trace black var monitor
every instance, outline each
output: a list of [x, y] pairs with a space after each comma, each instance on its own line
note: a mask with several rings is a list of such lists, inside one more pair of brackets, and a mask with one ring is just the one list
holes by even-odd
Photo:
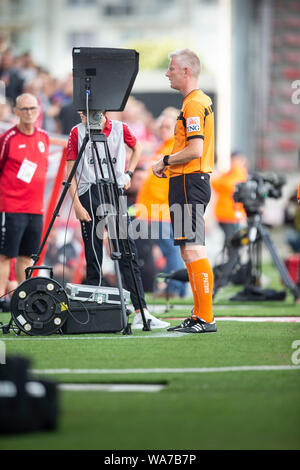
[[113, 111], [122, 111], [126, 104], [138, 72], [139, 55], [137, 51], [130, 49], [104, 48], [80, 47], [74, 47], [72, 52], [73, 62], [73, 101], [75, 108], [79, 111], [84, 111], [87, 107], [87, 91], [88, 93], [88, 106], [90, 110]]

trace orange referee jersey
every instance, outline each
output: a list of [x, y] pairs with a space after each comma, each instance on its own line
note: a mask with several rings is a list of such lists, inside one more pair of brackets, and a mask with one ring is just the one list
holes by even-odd
[[180, 115], [177, 120], [175, 134], [175, 141], [171, 154], [177, 153], [187, 147], [189, 140], [195, 138], [201, 138], [204, 140], [203, 145], [203, 152], [201, 158], [190, 161], [184, 164], [174, 165], [170, 166], [170, 177], [176, 176], [183, 174], [198, 172], [209, 173], [213, 172], [214, 162], [214, 117], [212, 101], [201, 89], [191, 91], [184, 99]]
[[169, 184], [168, 169], [166, 172], [167, 178], [158, 178], [153, 174], [152, 165], [164, 155], [170, 154], [174, 144], [174, 137], [173, 137], [166, 141], [165, 141], [157, 151], [151, 161], [150, 166], [148, 169], [147, 175], [138, 193], [136, 203], [136, 217], [144, 220], [148, 220], [170, 222], [170, 218], [168, 198], [169, 190]]

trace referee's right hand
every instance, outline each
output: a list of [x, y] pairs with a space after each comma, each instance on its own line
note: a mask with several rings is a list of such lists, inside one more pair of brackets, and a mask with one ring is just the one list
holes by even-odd
[[163, 161], [163, 159], [161, 159], [152, 166], [152, 170], [154, 175], [160, 178], [167, 178], [167, 176], [165, 174], [165, 172], [167, 168], [164, 164]]

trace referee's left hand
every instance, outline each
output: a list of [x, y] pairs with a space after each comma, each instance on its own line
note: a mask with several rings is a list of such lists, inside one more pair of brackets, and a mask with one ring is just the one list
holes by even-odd
[[163, 161], [163, 159], [160, 160], [152, 166], [152, 170], [154, 175], [160, 178], [167, 178], [165, 172], [167, 168], [164, 164]]

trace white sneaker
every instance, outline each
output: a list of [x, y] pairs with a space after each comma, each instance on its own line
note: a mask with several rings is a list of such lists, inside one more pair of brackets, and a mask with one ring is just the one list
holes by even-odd
[[[147, 309], [143, 309], [146, 320], [151, 319], [150, 328], [153, 329], [166, 328], [170, 326], [170, 323], [161, 320], [151, 315]], [[137, 313], [134, 318], [133, 321], [132, 325], [132, 329], [143, 329], [144, 326], [141, 313]]]

